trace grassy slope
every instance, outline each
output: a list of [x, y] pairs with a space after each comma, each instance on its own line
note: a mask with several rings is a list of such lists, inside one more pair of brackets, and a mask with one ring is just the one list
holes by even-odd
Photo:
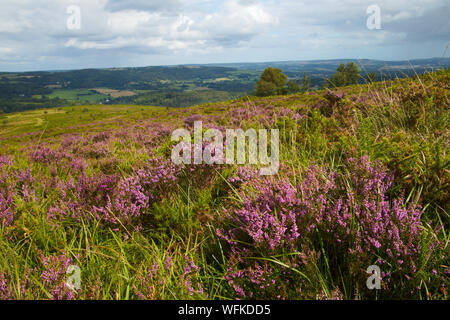
[[[303, 180], [311, 163], [338, 171], [346, 167], [349, 158], [368, 155], [371, 160], [380, 160], [388, 171], [395, 173], [394, 193], [404, 193], [408, 201], [419, 201], [423, 208], [421, 231], [421, 246], [428, 247], [434, 237], [440, 239], [440, 246], [432, 251], [426, 251], [420, 262], [420, 272], [414, 275], [410, 285], [402, 282], [412, 275], [406, 271], [399, 271], [401, 282], [385, 284], [390, 288], [377, 293], [364, 291], [365, 283], [356, 281], [365, 270], [356, 271], [346, 267], [353, 262], [336, 259], [332, 248], [311, 240], [309, 252], [320, 252], [313, 265], [282, 267], [285, 260], [266, 251], [257, 252], [261, 263], [266, 262], [279, 273], [273, 280], [284, 282], [289, 278], [298, 287], [304, 288], [303, 293], [286, 292], [286, 298], [403, 298], [408, 297], [442, 299], [449, 298], [441, 285], [448, 285], [449, 199], [448, 187], [449, 141], [449, 72], [438, 72], [415, 79], [409, 79], [343, 88], [330, 93], [324, 91], [301, 95], [263, 98], [245, 98], [230, 102], [209, 104], [187, 109], [169, 110], [165, 108], [133, 106], [108, 106], [70, 107], [8, 115], [6, 122], [0, 124], [0, 153], [15, 159], [12, 166], [2, 165], [9, 174], [30, 168], [35, 181], [28, 186], [34, 191], [34, 197], [26, 197], [21, 182], [13, 186], [14, 199], [8, 204], [14, 213], [14, 221], [3, 226], [0, 237], [0, 280], [5, 279], [8, 290], [0, 288], [0, 298], [47, 298], [59, 296], [56, 291], [64, 292], [65, 264], [70, 259], [82, 269], [82, 289], [75, 297], [83, 299], [135, 299], [141, 297], [161, 299], [220, 298], [236, 298], [236, 292], [230, 282], [225, 280], [227, 263], [230, 258], [229, 246], [218, 238], [216, 229], [228, 225], [222, 208], [239, 207], [238, 195], [245, 190], [228, 183], [226, 179], [235, 175], [236, 168], [223, 166], [185, 172], [187, 179], [180, 179], [141, 212], [140, 222], [104, 224], [91, 211], [54, 218], [49, 213], [62, 197], [50, 182], [54, 179], [63, 182], [79, 174], [68, 169], [71, 162], [80, 158], [87, 163], [86, 175], [92, 177], [115, 174], [123, 178], [133, 176], [149, 157], [149, 151], [168, 158], [172, 144], [166, 138], [172, 130], [191, 124], [194, 115], [200, 115], [206, 126], [253, 128], [280, 128], [282, 170], [277, 178], [290, 180], [293, 185]], [[46, 154], [46, 148], [67, 154], [64, 158], [30, 159], [39, 150]], [[44, 280], [46, 271], [56, 273], [57, 281], [49, 283]], [[261, 290], [260, 298], [278, 298], [275, 292]], [[305, 276], [310, 284], [291, 276], [285, 272], [296, 272]], [[89, 202], [97, 191], [89, 191], [81, 200]], [[280, 255], [284, 258], [291, 253], [286, 247]], [[30, 282], [26, 285], [20, 283], [26, 279]], [[12, 185], [11, 178], [5, 183]]]

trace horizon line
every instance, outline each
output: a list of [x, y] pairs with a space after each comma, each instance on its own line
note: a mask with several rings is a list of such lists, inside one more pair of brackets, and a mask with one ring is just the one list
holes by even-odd
[[258, 64], [281, 63], [315, 62], [334, 61], [367, 61], [390, 62], [407, 62], [414, 61], [438, 59], [443, 60], [450, 60], [450, 58], [446, 57], [436, 57], [422, 58], [418, 58], [399, 60], [385, 60], [381, 59], [359, 58], [340, 58], [322, 59], [300, 60], [284, 60], [262, 61], [250, 62], [252, 61], [228, 62], [202, 63], [194, 63], [172, 64], [151, 65], [135, 66], [116, 66], [96, 68], [97, 67], [83, 67], [72, 69], [56, 69], [38, 70], [16, 71], [1, 71], [0, 69], [0, 74], [17, 73], [51, 72], [68, 72], [72, 71], [95, 70], [124, 69], [160, 67], [172, 67], [195, 66], [220, 66], [224, 65], [249, 64]]

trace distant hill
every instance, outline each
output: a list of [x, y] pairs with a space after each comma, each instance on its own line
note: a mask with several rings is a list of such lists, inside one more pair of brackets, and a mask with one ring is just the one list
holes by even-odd
[[450, 68], [450, 58], [432, 58], [406, 61], [385, 61], [364, 59], [360, 60], [348, 59], [301, 61], [289, 61], [246, 63], [233, 63], [198, 65], [161, 66], [53, 71], [26, 72], [20, 73], [0, 73], [0, 112], [10, 112], [28, 110], [45, 107], [56, 107], [77, 104], [123, 104], [154, 105], [174, 107], [184, 107], [201, 103], [221, 101], [252, 94], [254, 86], [262, 71], [269, 66], [280, 68], [291, 79], [302, 79], [305, 73], [311, 78], [311, 87], [317, 89], [321, 87], [325, 79], [332, 76], [340, 64], [355, 61], [360, 65], [362, 76], [369, 72], [376, 71], [380, 80], [407, 77], [442, 68]]
[[263, 70], [269, 66], [281, 68], [284, 71], [300, 71], [320, 69], [324, 68], [334, 72], [340, 64], [345, 64], [352, 61], [356, 61], [361, 66], [372, 71], [376, 71], [389, 68], [398, 69], [410, 69], [411, 66], [423, 68], [435, 68], [450, 67], [450, 58], [431, 58], [429, 59], [420, 59], [397, 61], [390, 61], [366, 59], [343, 59], [321, 60], [289, 61], [276, 61], [268, 62], [246, 63], [239, 63], [207, 64], [210, 66], [234, 68], [244, 70]]
[[353, 61], [357, 63], [363, 71], [369, 72], [376, 71], [382, 78], [387, 79], [409, 76], [427, 71], [450, 67], [450, 58], [431, 58], [429, 59], [419, 59], [399, 61], [389, 61], [365, 59], [344, 59], [322, 60], [300, 61], [280, 61], [270, 62], [248, 63], [235, 63], [211, 64], [211, 66], [234, 68], [241, 70], [250, 70], [261, 71], [270, 66], [280, 68], [289, 76], [293, 78], [300, 78], [305, 73], [309, 74], [312, 78], [323, 78], [328, 77], [335, 73], [337, 68], [341, 64], [346, 64]]

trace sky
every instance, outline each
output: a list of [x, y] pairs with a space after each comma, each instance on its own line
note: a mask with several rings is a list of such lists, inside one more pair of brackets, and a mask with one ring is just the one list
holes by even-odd
[[340, 1], [326, 0], [222, 0], [0, 0], [0, 71], [63, 70], [89, 68], [130, 67], [162, 65], [305, 60], [334, 59], [348, 58], [355, 59], [402, 60], [420, 58], [441, 57], [450, 39], [450, 0], [344, 0]]

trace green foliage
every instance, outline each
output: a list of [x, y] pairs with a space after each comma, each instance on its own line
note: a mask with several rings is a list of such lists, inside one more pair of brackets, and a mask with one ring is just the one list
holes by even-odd
[[337, 73], [333, 75], [329, 81], [333, 87], [339, 87], [357, 84], [359, 80], [360, 76], [360, 72], [361, 72], [358, 66], [353, 62], [350, 62], [346, 65], [342, 64], [338, 67], [337, 72]]
[[299, 92], [303, 89], [302, 88], [295, 80], [289, 80], [287, 84], [287, 93], [290, 94], [294, 94]]
[[180, 92], [156, 92], [144, 93], [134, 97], [117, 99], [116, 102], [127, 103], [131, 103], [139, 105], [168, 106], [166, 107], [179, 108], [188, 107], [200, 104], [230, 100], [236, 98], [242, 97], [244, 93], [229, 92], [212, 90], [208, 89], [202, 89], [204, 90], [199, 90]]
[[303, 92], [307, 92], [310, 91], [311, 85], [311, 81], [308, 75], [306, 73], [303, 78], [302, 89]]
[[5, 113], [18, 112], [43, 108], [50, 108], [54, 107], [55, 108], [63, 106], [69, 105], [68, 101], [57, 98], [52, 99], [46, 98], [15, 98], [13, 99], [0, 99], [0, 111]]
[[255, 95], [263, 97], [266, 96], [279, 95], [285, 93], [285, 87], [288, 77], [284, 75], [281, 69], [269, 67], [265, 69], [255, 87]]

